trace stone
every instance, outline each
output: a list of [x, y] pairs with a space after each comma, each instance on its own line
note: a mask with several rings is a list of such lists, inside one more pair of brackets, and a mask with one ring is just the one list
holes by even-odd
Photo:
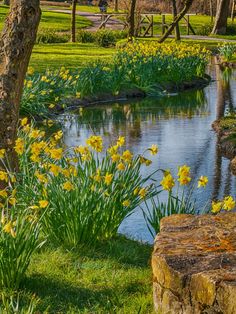
[[166, 314], [236, 314], [236, 213], [230, 212], [214, 215], [203, 215], [199, 216], [189, 215], [174, 215], [162, 219], [160, 231], [155, 240], [152, 258], [154, 307], [157, 313]]

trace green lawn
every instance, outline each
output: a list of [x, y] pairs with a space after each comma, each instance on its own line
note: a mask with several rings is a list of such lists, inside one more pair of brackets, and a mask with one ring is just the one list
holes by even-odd
[[[39, 27], [39, 32], [44, 29], [51, 30], [57, 32], [66, 32], [70, 31], [71, 23], [71, 18], [70, 14], [59, 13], [48, 11], [43, 7], [42, 8], [42, 15]], [[88, 19], [84, 17], [78, 16], [76, 20], [77, 26], [76, 24], [77, 29], [86, 27], [91, 25], [91, 23]], [[6, 15], [8, 11], [8, 7], [4, 6], [5, 5], [0, 5], [0, 30], [2, 29], [4, 20]]]
[[142, 313], [144, 314], [153, 313], [152, 294], [152, 277], [150, 264], [151, 250], [151, 246], [142, 244], [122, 237], [117, 238], [92, 249], [85, 248], [71, 252], [66, 251], [61, 248], [46, 248], [40, 253], [34, 256], [28, 274], [28, 278], [23, 288], [25, 292], [35, 294], [39, 299], [38, 310], [42, 313], [66, 313], [70, 314], [87, 313], [104, 313], [129, 314]]
[[66, 43], [64, 44], [43, 44], [35, 45], [31, 58], [30, 65], [37, 71], [43, 71], [48, 68], [51, 69], [57, 69], [63, 66], [67, 68], [79, 68], [83, 67], [86, 63], [94, 61], [97, 59], [106, 60], [110, 59], [115, 51], [115, 48], [103, 48], [99, 47], [94, 44], [70, 43]]

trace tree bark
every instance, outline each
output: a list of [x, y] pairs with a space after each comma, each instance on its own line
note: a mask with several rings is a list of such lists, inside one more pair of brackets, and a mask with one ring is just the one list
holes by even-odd
[[[176, 2], [176, 0], [172, 0], [172, 5], [173, 19], [175, 19], [178, 14]], [[180, 32], [179, 25], [177, 22], [175, 29], [175, 38], [178, 42], [181, 38], [180, 37]]]
[[158, 41], [160, 43], [164, 42], [172, 32], [175, 28], [176, 26], [182, 18], [183, 18], [190, 8], [194, 0], [185, 0], [183, 9], [181, 11], [176, 17], [173, 22], [169, 27], [165, 33]]
[[[33, 46], [35, 42], [39, 22], [41, 13], [39, 5], [39, 0], [12, 0], [10, 10], [5, 22], [4, 28], [1, 35], [0, 42], [0, 149], [5, 149], [6, 151], [8, 163], [12, 171], [18, 171], [18, 159], [14, 149], [18, 123], [20, 102], [22, 94], [24, 81]], [[0, 163], [0, 169], [4, 166]], [[2, 186], [1, 181], [0, 186]]]
[[135, 14], [136, 4], [136, 0], [131, 0], [130, 5], [130, 7], [127, 21], [128, 21], [129, 26], [128, 35], [128, 40], [131, 41], [132, 41], [132, 39], [135, 35]]
[[212, 32], [212, 34], [219, 34], [223, 35], [226, 33], [227, 27], [227, 21], [229, 13], [229, 10], [230, 0], [220, 0], [218, 1], [216, 17], [214, 26]]
[[72, 0], [72, 5], [71, 20], [71, 42], [75, 42], [76, 40], [76, 8], [77, 0]]

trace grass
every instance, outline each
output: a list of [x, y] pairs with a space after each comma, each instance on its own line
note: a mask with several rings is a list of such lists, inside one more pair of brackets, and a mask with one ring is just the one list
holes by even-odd
[[[58, 13], [45, 10], [42, 6], [42, 15], [39, 27], [39, 31], [45, 29], [57, 32], [66, 32], [70, 31], [71, 23], [71, 18], [70, 14]], [[76, 21], [77, 25], [76, 24], [77, 29], [79, 29], [84, 28], [91, 25], [92, 24], [86, 17], [78, 16], [77, 17]], [[3, 5], [0, 5], [0, 31], [3, 27], [4, 20], [8, 11], [8, 7]]]
[[118, 237], [93, 249], [84, 248], [80, 251], [71, 252], [65, 251], [60, 248], [46, 248], [36, 255], [35, 255], [31, 264], [27, 279], [23, 289], [27, 292], [34, 293], [40, 300], [38, 307], [39, 311], [45, 313], [117, 313], [127, 313], [125, 314], [141, 313], [146, 314], [153, 313], [152, 294], [152, 279], [150, 263], [151, 246], [143, 244], [122, 237]]
[[74, 69], [78, 68], [79, 69], [83, 67], [86, 63], [94, 61], [100, 58], [103, 60], [108, 60], [113, 56], [111, 55], [115, 52], [115, 48], [103, 48], [99, 47], [94, 44], [87, 44], [75, 43], [77, 44], [69, 43], [64, 44], [43, 44], [35, 45], [31, 58], [30, 65], [37, 71], [43, 71], [48, 68], [53, 69], [57, 69], [63, 66], [67, 68]]

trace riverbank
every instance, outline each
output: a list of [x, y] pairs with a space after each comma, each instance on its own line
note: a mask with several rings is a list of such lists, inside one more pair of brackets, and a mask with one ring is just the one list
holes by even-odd
[[213, 129], [214, 129], [218, 136], [220, 149], [222, 154], [222, 155], [231, 160], [231, 168], [232, 172], [236, 175], [236, 117], [225, 117], [215, 121], [212, 125]]

